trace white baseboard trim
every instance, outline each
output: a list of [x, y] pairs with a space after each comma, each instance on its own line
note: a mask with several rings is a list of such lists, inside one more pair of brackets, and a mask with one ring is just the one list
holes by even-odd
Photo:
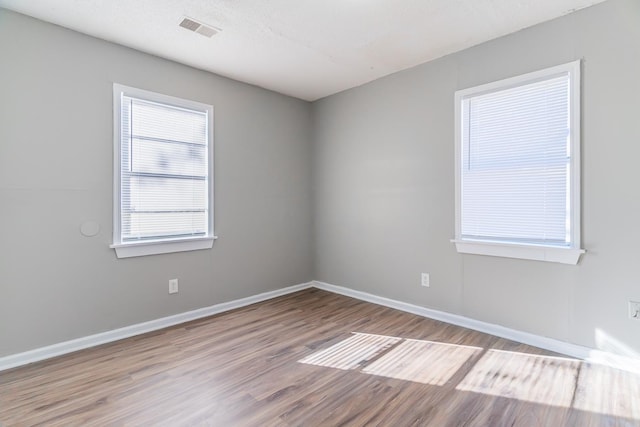
[[640, 360], [566, 342], [481, 321], [458, 315], [432, 309], [355, 290], [318, 281], [311, 281], [313, 287], [334, 293], [425, 317], [474, 330], [562, 354], [590, 362], [602, 364], [619, 369], [640, 373]]
[[565, 342], [457, 315], [420, 306], [318, 281], [296, 285], [198, 309], [150, 321], [63, 342], [11, 355], [0, 357], [0, 371], [21, 366], [92, 347], [199, 319], [246, 306], [313, 287], [334, 293], [463, 327], [526, 344], [588, 361], [634, 372], [640, 373], [640, 360]]
[[0, 357], [0, 371], [1, 371], [66, 354], [88, 348], [157, 330], [239, 308], [306, 289], [311, 287], [313, 283], [309, 282], [259, 294], [252, 296], [210, 306], [162, 318], [75, 339], [7, 356]]

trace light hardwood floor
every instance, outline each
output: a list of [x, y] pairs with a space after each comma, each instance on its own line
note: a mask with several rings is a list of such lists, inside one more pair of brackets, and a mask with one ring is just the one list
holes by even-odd
[[318, 290], [310, 289], [219, 315], [0, 373], [0, 426], [99, 426], [106, 425], [159, 426], [207, 425], [212, 426], [555, 426], [640, 426], [640, 379], [636, 375], [555, 355], [542, 350], [473, 331]]

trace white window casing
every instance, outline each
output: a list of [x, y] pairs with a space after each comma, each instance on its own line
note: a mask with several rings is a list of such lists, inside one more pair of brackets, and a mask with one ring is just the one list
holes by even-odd
[[570, 63], [455, 92], [456, 190], [455, 244], [458, 252], [463, 253], [577, 264], [582, 253], [580, 233], [580, 60]]
[[117, 257], [122, 258], [211, 248], [215, 239], [213, 224], [213, 106], [121, 85], [113, 84], [114, 114], [114, 175], [113, 244]]

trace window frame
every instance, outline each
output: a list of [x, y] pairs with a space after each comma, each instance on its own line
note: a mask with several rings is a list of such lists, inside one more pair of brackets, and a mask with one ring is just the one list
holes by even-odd
[[[117, 258], [125, 258], [178, 252], [208, 249], [212, 248], [214, 240], [218, 238], [214, 233], [214, 162], [214, 136], [214, 110], [212, 105], [158, 93], [114, 83], [113, 88], [113, 125], [114, 149], [113, 164], [114, 168], [113, 179], [113, 242], [109, 247], [115, 249]], [[130, 242], [123, 242], [122, 237], [122, 213], [121, 174], [122, 102], [123, 95], [138, 99], [207, 113], [208, 128], [207, 137], [208, 225], [206, 236], [169, 238]]]
[[[451, 240], [459, 253], [555, 262], [576, 265], [584, 251], [581, 247], [581, 156], [580, 152], [581, 110], [581, 60], [576, 61], [456, 91], [455, 97], [455, 238]], [[464, 140], [463, 135], [463, 104], [466, 99], [492, 92], [500, 91], [559, 76], [568, 73], [570, 81], [569, 98], [569, 125], [570, 129], [569, 140], [571, 156], [569, 164], [570, 170], [570, 231], [571, 241], [568, 247], [518, 242], [494, 241], [487, 239], [471, 239], [462, 237], [462, 156]]]

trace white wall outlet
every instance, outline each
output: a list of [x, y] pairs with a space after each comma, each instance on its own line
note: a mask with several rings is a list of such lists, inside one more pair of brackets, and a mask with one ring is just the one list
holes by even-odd
[[426, 287], [430, 287], [430, 278], [429, 273], [422, 273], [421, 276], [421, 286]]
[[169, 294], [173, 294], [178, 293], [178, 279], [173, 279], [169, 280]]
[[631, 319], [640, 320], [640, 302], [630, 301], [629, 302], [629, 316]]

